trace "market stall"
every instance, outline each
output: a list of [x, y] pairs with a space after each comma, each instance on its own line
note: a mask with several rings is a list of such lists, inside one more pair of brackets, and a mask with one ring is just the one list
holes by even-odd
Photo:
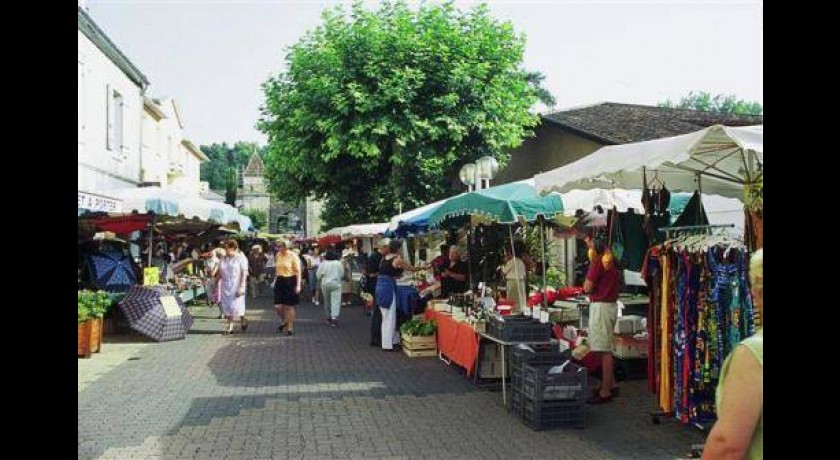
[[[641, 202], [645, 223], [668, 216], [674, 192], [693, 192], [676, 221], [667, 219], [642, 259], [643, 275], [650, 292], [644, 337], [647, 343], [649, 389], [657, 395], [661, 414], [674, 415], [680, 422], [703, 426], [714, 420], [714, 392], [723, 359], [739, 341], [755, 332], [761, 315], [753, 309], [746, 274], [750, 249], [761, 245], [752, 234], [760, 230], [761, 221], [753, 218], [757, 213], [760, 218], [763, 189], [763, 126], [727, 127], [718, 125], [685, 135], [644, 142], [605, 147], [575, 163], [535, 176], [536, 187], [544, 192], [568, 193], [573, 190], [587, 190], [600, 187], [641, 188]], [[706, 198], [701, 192], [743, 199], [748, 243], [731, 231], [733, 225], [712, 223], [705, 210]], [[613, 211], [608, 232], [611, 236], [622, 234], [612, 230], [622, 222], [619, 213]], [[612, 249], [623, 250], [623, 239], [611, 238]]]

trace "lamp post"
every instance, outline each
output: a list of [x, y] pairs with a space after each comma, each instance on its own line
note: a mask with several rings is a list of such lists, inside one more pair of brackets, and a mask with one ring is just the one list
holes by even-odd
[[497, 160], [491, 156], [483, 156], [476, 161], [476, 174], [481, 186], [480, 189], [484, 189], [489, 188], [490, 182], [498, 172], [499, 166]]
[[463, 184], [467, 185], [469, 192], [473, 191], [476, 184], [476, 165], [473, 163], [467, 163], [462, 166], [459, 173], [459, 177]]
[[474, 163], [468, 163], [463, 165], [459, 173], [459, 177], [463, 184], [467, 185], [469, 191], [482, 190], [490, 187], [490, 182], [498, 172], [499, 167], [496, 159], [491, 156], [483, 156]]

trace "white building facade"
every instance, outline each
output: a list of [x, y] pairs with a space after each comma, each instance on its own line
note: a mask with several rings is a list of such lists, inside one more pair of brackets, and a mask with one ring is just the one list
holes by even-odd
[[100, 196], [106, 195], [108, 190], [136, 187], [141, 184], [141, 114], [143, 110], [143, 95], [150, 82], [128, 59], [80, 7], [78, 14], [78, 191], [82, 193]]
[[78, 10], [78, 185], [80, 209], [119, 212], [119, 202], [109, 199], [109, 191], [146, 186], [159, 186], [197, 197], [200, 192], [200, 164], [209, 160], [192, 142], [184, 138], [184, 126], [174, 100], [170, 98], [160, 100], [145, 96], [150, 82], [135, 65], [129, 60], [94, 22], [80, 3]]

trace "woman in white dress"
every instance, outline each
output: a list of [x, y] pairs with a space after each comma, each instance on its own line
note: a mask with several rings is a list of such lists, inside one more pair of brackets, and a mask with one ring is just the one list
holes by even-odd
[[241, 331], [246, 332], [248, 324], [245, 314], [245, 294], [248, 275], [248, 261], [246, 256], [239, 251], [238, 244], [235, 240], [230, 240], [225, 243], [226, 256], [221, 260], [217, 275], [220, 280], [220, 300], [227, 324], [225, 335], [233, 333], [233, 317], [239, 317], [241, 322]]

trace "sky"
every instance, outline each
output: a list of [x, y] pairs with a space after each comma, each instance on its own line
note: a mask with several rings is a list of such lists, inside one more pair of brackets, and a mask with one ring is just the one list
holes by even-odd
[[[546, 77], [544, 84], [557, 100], [556, 110], [608, 101], [652, 105], [669, 98], [676, 102], [691, 91], [704, 90], [714, 94], [733, 94], [742, 100], [763, 102], [763, 14], [761, 1], [603, 0], [487, 1], [495, 17], [512, 22], [516, 31], [526, 34], [525, 68], [542, 72]], [[297, 42], [305, 32], [318, 26], [322, 9], [351, 4], [347, 1], [225, 0], [87, 0], [88, 13], [151, 82], [148, 94], [154, 97], [170, 96], [176, 100], [188, 137], [198, 144], [244, 141], [265, 143], [266, 137], [255, 128], [264, 99], [261, 83], [282, 70], [285, 48]], [[455, 1], [459, 7], [470, 8], [478, 1]], [[365, 1], [365, 6], [374, 7], [378, 1]]]

